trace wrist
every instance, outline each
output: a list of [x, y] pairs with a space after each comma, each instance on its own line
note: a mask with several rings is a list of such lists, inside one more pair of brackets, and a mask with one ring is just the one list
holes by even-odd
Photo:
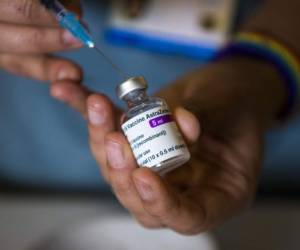
[[189, 80], [183, 94], [184, 102], [189, 103], [188, 106], [199, 107], [201, 111], [199, 115], [204, 112], [224, 112], [224, 114], [234, 112], [238, 112], [252, 116], [259, 124], [264, 129], [269, 128], [276, 120], [286, 101], [287, 96], [285, 88], [280, 75], [269, 63], [252, 58], [236, 55], [210, 64], [205, 68], [199, 71], [198, 75]]
[[249, 70], [248, 74], [247, 72], [245, 77], [252, 75], [252, 86], [249, 86], [249, 92], [248, 96], [251, 100], [250, 103], [252, 104], [254, 113], [261, 123], [262, 129], [267, 129], [273, 126], [278, 123], [281, 114], [287, 102], [288, 96], [287, 90], [284, 84], [284, 80], [280, 74], [273, 65], [265, 61], [254, 59], [248, 58], [249, 64], [248, 63]]
[[285, 89], [284, 90], [287, 96], [286, 101], [282, 107], [281, 111], [278, 115], [278, 120], [283, 121], [292, 116], [299, 107], [300, 87], [300, 62], [294, 49], [292, 48], [283, 40], [265, 32], [263, 33], [256, 31], [245, 31], [237, 34], [228, 46], [227, 46], [217, 55], [216, 59], [222, 59], [234, 56], [241, 56], [246, 57], [267, 63], [281, 76], [281, 82]]

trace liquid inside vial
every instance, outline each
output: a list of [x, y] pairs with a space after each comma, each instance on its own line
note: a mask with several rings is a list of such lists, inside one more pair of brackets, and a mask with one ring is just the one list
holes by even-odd
[[181, 134], [174, 120], [166, 103], [163, 99], [155, 97], [149, 97], [146, 93], [147, 84], [143, 77], [136, 77], [128, 80], [119, 86], [118, 91], [119, 97], [127, 103], [128, 109], [122, 122], [122, 129], [128, 140], [138, 164], [141, 167], [147, 167], [160, 174], [163, 175], [187, 162], [190, 158], [190, 154]]

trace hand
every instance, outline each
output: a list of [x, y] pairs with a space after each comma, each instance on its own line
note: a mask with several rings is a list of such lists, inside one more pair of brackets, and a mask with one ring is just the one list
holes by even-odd
[[[12, 73], [19, 75], [33, 78], [44, 81], [55, 81], [65, 79], [76, 81], [81, 81], [81, 70], [77, 65], [67, 60], [48, 55], [48, 53], [78, 48], [82, 46], [71, 34], [59, 27], [57, 22], [47, 10], [40, 4], [38, 0], [1, 0], [0, 3], [0, 67]], [[71, 1], [70, 8], [80, 14], [79, 1]]]
[[[103, 175], [112, 187], [118, 199], [142, 225], [151, 228], [167, 227], [183, 234], [196, 234], [215, 227], [238, 212], [249, 204], [255, 193], [261, 163], [264, 132], [271, 124], [284, 102], [284, 90], [279, 77], [272, 67], [265, 63], [249, 59], [239, 58], [232, 59], [209, 65], [205, 69], [196, 71], [188, 74], [180, 80], [161, 91], [160, 95], [175, 109], [174, 115], [177, 122], [190, 147], [192, 157], [189, 163], [170, 173], [164, 179], [147, 168], [138, 168], [125, 136], [119, 130], [119, 124], [121, 112], [117, 110], [106, 96], [99, 94], [87, 95], [87, 107], [82, 99], [82, 109], [88, 110], [90, 142], [92, 152], [100, 166]], [[179, 97], [173, 93], [181, 93]]]
[[[69, 104], [82, 113], [86, 113], [85, 100], [90, 92], [85, 89], [79, 84], [82, 79], [82, 74], [80, 66], [68, 60], [50, 55], [49, 53], [80, 48], [83, 45], [78, 41], [67, 31], [60, 28], [57, 22], [51, 14], [40, 4], [39, 0], [0, 0], [0, 68], [17, 75], [25, 77], [33, 78], [37, 80], [51, 82], [50, 92], [53, 97]], [[64, 6], [81, 16], [81, 8], [79, 0], [61, 0]], [[139, 5], [137, 0], [128, 0], [128, 9], [132, 9], [137, 10]]]

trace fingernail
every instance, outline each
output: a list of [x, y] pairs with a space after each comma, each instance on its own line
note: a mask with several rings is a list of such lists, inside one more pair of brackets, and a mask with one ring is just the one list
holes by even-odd
[[68, 30], [64, 30], [63, 33], [63, 41], [65, 45], [71, 46], [75, 48], [83, 46], [82, 45], [82, 43], [71, 34]]
[[65, 80], [80, 81], [80, 74], [76, 71], [73, 69], [74, 70], [68, 69], [63, 68], [59, 70], [57, 74], [57, 79], [55, 79], [59, 81], [61, 80]]
[[96, 104], [92, 107], [88, 107], [88, 118], [90, 123], [94, 126], [99, 126], [103, 125], [106, 121], [106, 113], [105, 111], [100, 105]]
[[125, 167], [125, 159], [123, 150], [121, 145], [118, 143], [111, 141], [110, 141], [106, 143], [106, 149], [107, 159], [110, 166], [115, 169], [121, 169]]
[[51, 91], [51, 93], [50, 93], [53, 98], [57, 99], [62, 101], [64, 97], [63, 92], [58, 88], [52, 88]]
[[152, 187], [148, 184], [142, 181], [135, 178], [134, 177], [134, 182], [138, 192], [141, 198], [146, 201], [150, 201], [154, 200], [154, 193]]
[[66, 70], [62, 69], [58, 72], [57, 76], [57, 80], [60, 80], [58, 81], [68, 79], [68, 72]]

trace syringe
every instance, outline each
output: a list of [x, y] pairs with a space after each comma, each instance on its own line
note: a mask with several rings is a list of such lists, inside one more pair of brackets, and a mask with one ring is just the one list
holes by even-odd
[[87, 30], [74, 13], [66, 9], [59, 1], [55, 0], [40, 0], [43, 5], [52, 12], [55, 17], [60, 24], [62, 28], [66, 29], [75, 37], [85, 45], [90, 48], [92, 48], [100, 54], [115, 70], [125, 78], [128, 78], [126, 74], [117, 66], [98, 48], [97, 48], [95, 43], [91, 36]]

